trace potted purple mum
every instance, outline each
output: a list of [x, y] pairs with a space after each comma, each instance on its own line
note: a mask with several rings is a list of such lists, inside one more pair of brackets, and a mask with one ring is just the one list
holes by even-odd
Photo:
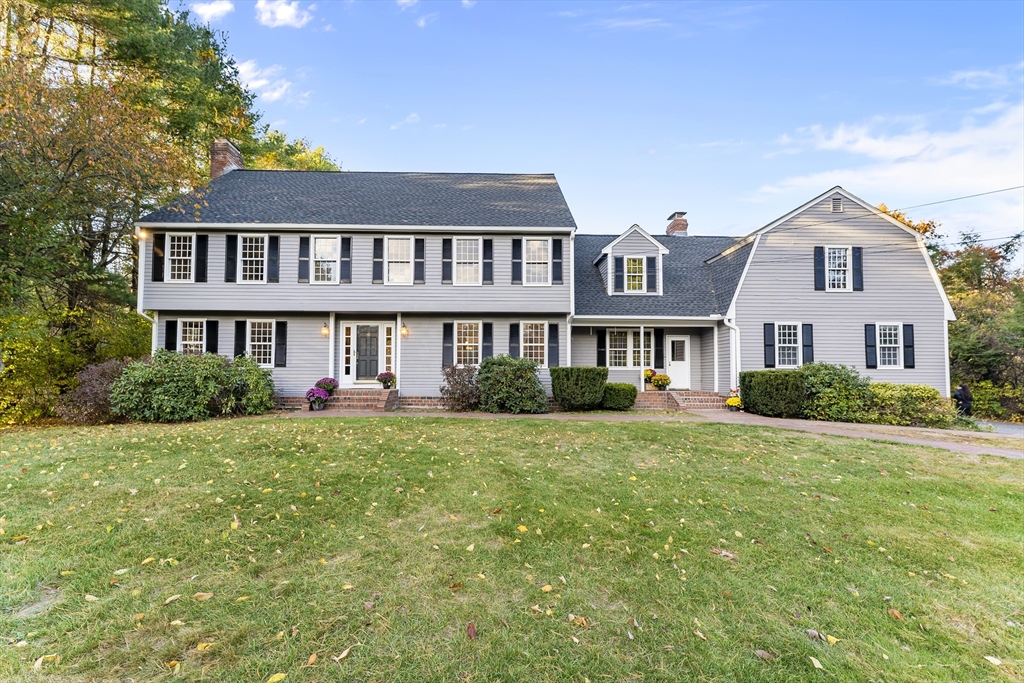
[[330, 397], [340, 384], [336, 379], [329, 377], [324, 377], [315, 383], [314, 387], [325, 390]]
[[381, 384], [383, 389], [391, 389], [396, 381], [396, 375], [388, 370], [377, 375], [376, 380]]
[[319, 387], [314, 387], [306, 392], [305, 397], [310, 403], [310, 411], [318, 411], [323, 410], [325, 404], [330, 395], [326, 390]]

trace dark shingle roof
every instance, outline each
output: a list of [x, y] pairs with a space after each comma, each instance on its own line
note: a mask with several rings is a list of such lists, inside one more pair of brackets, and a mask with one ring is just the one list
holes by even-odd
[[719, 254], [743, 238], [694, 236], [677, 237], [656, 235], [652, 237], [670, 250], [663, 258], [663, 296], [636, 296], [608, 295], [595, 261], [603, 248], [617, 237], [613, 235], [594, 235], [576, 234], [575, 239], [575, 315], [703, 317], [726, 312], [739, 278], [739, 273], [734, 273], [737, 262], [741, 273], [749, 247], [740, 248], [732, 254], [709, 265], [705, 261]]
[[554, 174], [412, 173], [235, 170], [219, 177], [203, 188], [141, 218], [140, 222], [209, 223], [287, 223], [310, 224], [529, 227], [576, 227]]

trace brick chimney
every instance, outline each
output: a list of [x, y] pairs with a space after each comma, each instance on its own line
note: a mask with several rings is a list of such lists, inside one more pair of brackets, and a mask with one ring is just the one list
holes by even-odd
[[687, 236], [688, 222], [684, 217], [687, 213], [683, 211], [673, 212], [668, 218], [669, 223], [666, 229], [666, 234], [670, 236]]
[[239, 150], [228, 140], [224, 138], [217, 138], [212, 141], [210, 147], [210, 177], [211, 181], [233, 170], [244, 168], [244, 160]]

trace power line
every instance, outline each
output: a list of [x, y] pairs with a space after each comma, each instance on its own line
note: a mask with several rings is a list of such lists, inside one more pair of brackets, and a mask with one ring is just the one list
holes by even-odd
[[964, 196], [916, 205], [894, 209], [897, 211], [904, 211], [909, 209], [918, 208], [967, 199], [1010, 191], [1016, 190], [1024, 188], [1024, 185], [1019, 185], [1017, 186]]

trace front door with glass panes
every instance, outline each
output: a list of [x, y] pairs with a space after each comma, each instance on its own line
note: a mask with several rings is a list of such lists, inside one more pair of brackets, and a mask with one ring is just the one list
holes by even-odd
[[666, 371], [671, 380], [670, 389], [690, 389], [690, 336], [667, 336], [666, 343], [668, 354], [666, 366]]
[[375, 380], [378, 374], [379, 356], [379, 325], [356, 325], [356, 381]]

